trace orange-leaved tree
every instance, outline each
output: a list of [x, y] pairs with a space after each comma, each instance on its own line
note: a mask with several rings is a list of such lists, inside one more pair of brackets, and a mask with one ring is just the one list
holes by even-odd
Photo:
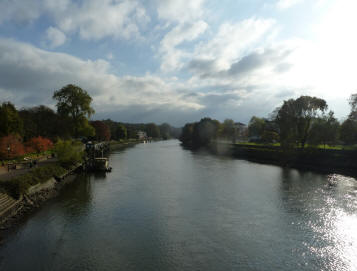
[[9, 135], [1, 138], [0, 139], [0, 155], [1, 159], [13, 159], [13, 158], [21, 156], [25, 154], [25, 149], [20, 137], [20, 136], [12, 134]]
[[26, 144], [26, 148], [28, 152], [32, 152], [34, 151], [38, 153], [51, 149], [53, 145], [52, 141], [47, 138], [46, 138], [39, 136], [37, 137], [31, 138]]

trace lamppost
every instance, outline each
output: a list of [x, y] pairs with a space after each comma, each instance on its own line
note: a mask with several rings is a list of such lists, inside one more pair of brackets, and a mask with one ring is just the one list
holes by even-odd
[[9, 163], [10, 157], [10, 151], [11, 149], [9, 144], [7, 148], [8, 154], [8, 171], [10, 171]]

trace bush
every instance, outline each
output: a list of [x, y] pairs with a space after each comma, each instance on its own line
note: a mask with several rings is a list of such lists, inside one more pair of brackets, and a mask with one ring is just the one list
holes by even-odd
[[0, 190], [4, 191], [11, 196], [17, 199], [21, 196], [19, 195], [26, 193], [28, 188], [35, 185], [39, 183], [43, 183], [47, 181], [53, 177], [58, 177], [64, 174], [67, 171], [59, 165], [49, 165], [51, 166], [46, 166], [33, 169], [28, 172], [28, 173], [10, 180], [0, 182]]
[[64, 140], [60, 140], [55, 144], [54, 151], [57, 155], [60, 165], [66, 168], [70, 168], [72, 166], [83, 161], [84, 152], [81, 149], [82, 144], [79, 142], [73, 142], [69, 140], [63, 141]]

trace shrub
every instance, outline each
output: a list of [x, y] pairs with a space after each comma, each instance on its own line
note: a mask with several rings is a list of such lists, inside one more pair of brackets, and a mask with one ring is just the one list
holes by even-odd
[[64, 140], [60, 140], [55, 144], [54, 151], [57, 155], [60, 165], [66, 168], [68, 168], [80, 162], [82, 162], [84, 153], [81, 149], [82, 144], [81, 143], [73, 142], [69, 140], [63, 141]]
[[13, 197], [19, 199], [20, 195], [26, 193], [28, 188], [39, 183], [43, 183], [53, 177], [58, 177], [64, 174], [67, 171], [59, 165], [51, 165], [32, 169], [28, 173], [10, 180], [0, 182], [0, 190], [6, 191], [6, 193]]

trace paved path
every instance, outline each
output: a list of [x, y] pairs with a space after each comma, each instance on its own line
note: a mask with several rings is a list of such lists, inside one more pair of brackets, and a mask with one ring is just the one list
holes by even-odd
[[[16, 169], [11, 169], [8, 173], [7, 169], [7, 166], [1, 167], [0, 168], [0, 181], [3, 181], [8, 180], [17, 176], [23, 175], [24, 174], [28, 172], [31, 168], [27, 167], [27, 165], [24, 165], [24, 168]], [[52, 159], [48, 159], [41, 161], [39, 161], [36, 166], [36, 167], [40, 167], [52, 164], [58, 161], [57, 160], [56, 158], [50, 158]]]

